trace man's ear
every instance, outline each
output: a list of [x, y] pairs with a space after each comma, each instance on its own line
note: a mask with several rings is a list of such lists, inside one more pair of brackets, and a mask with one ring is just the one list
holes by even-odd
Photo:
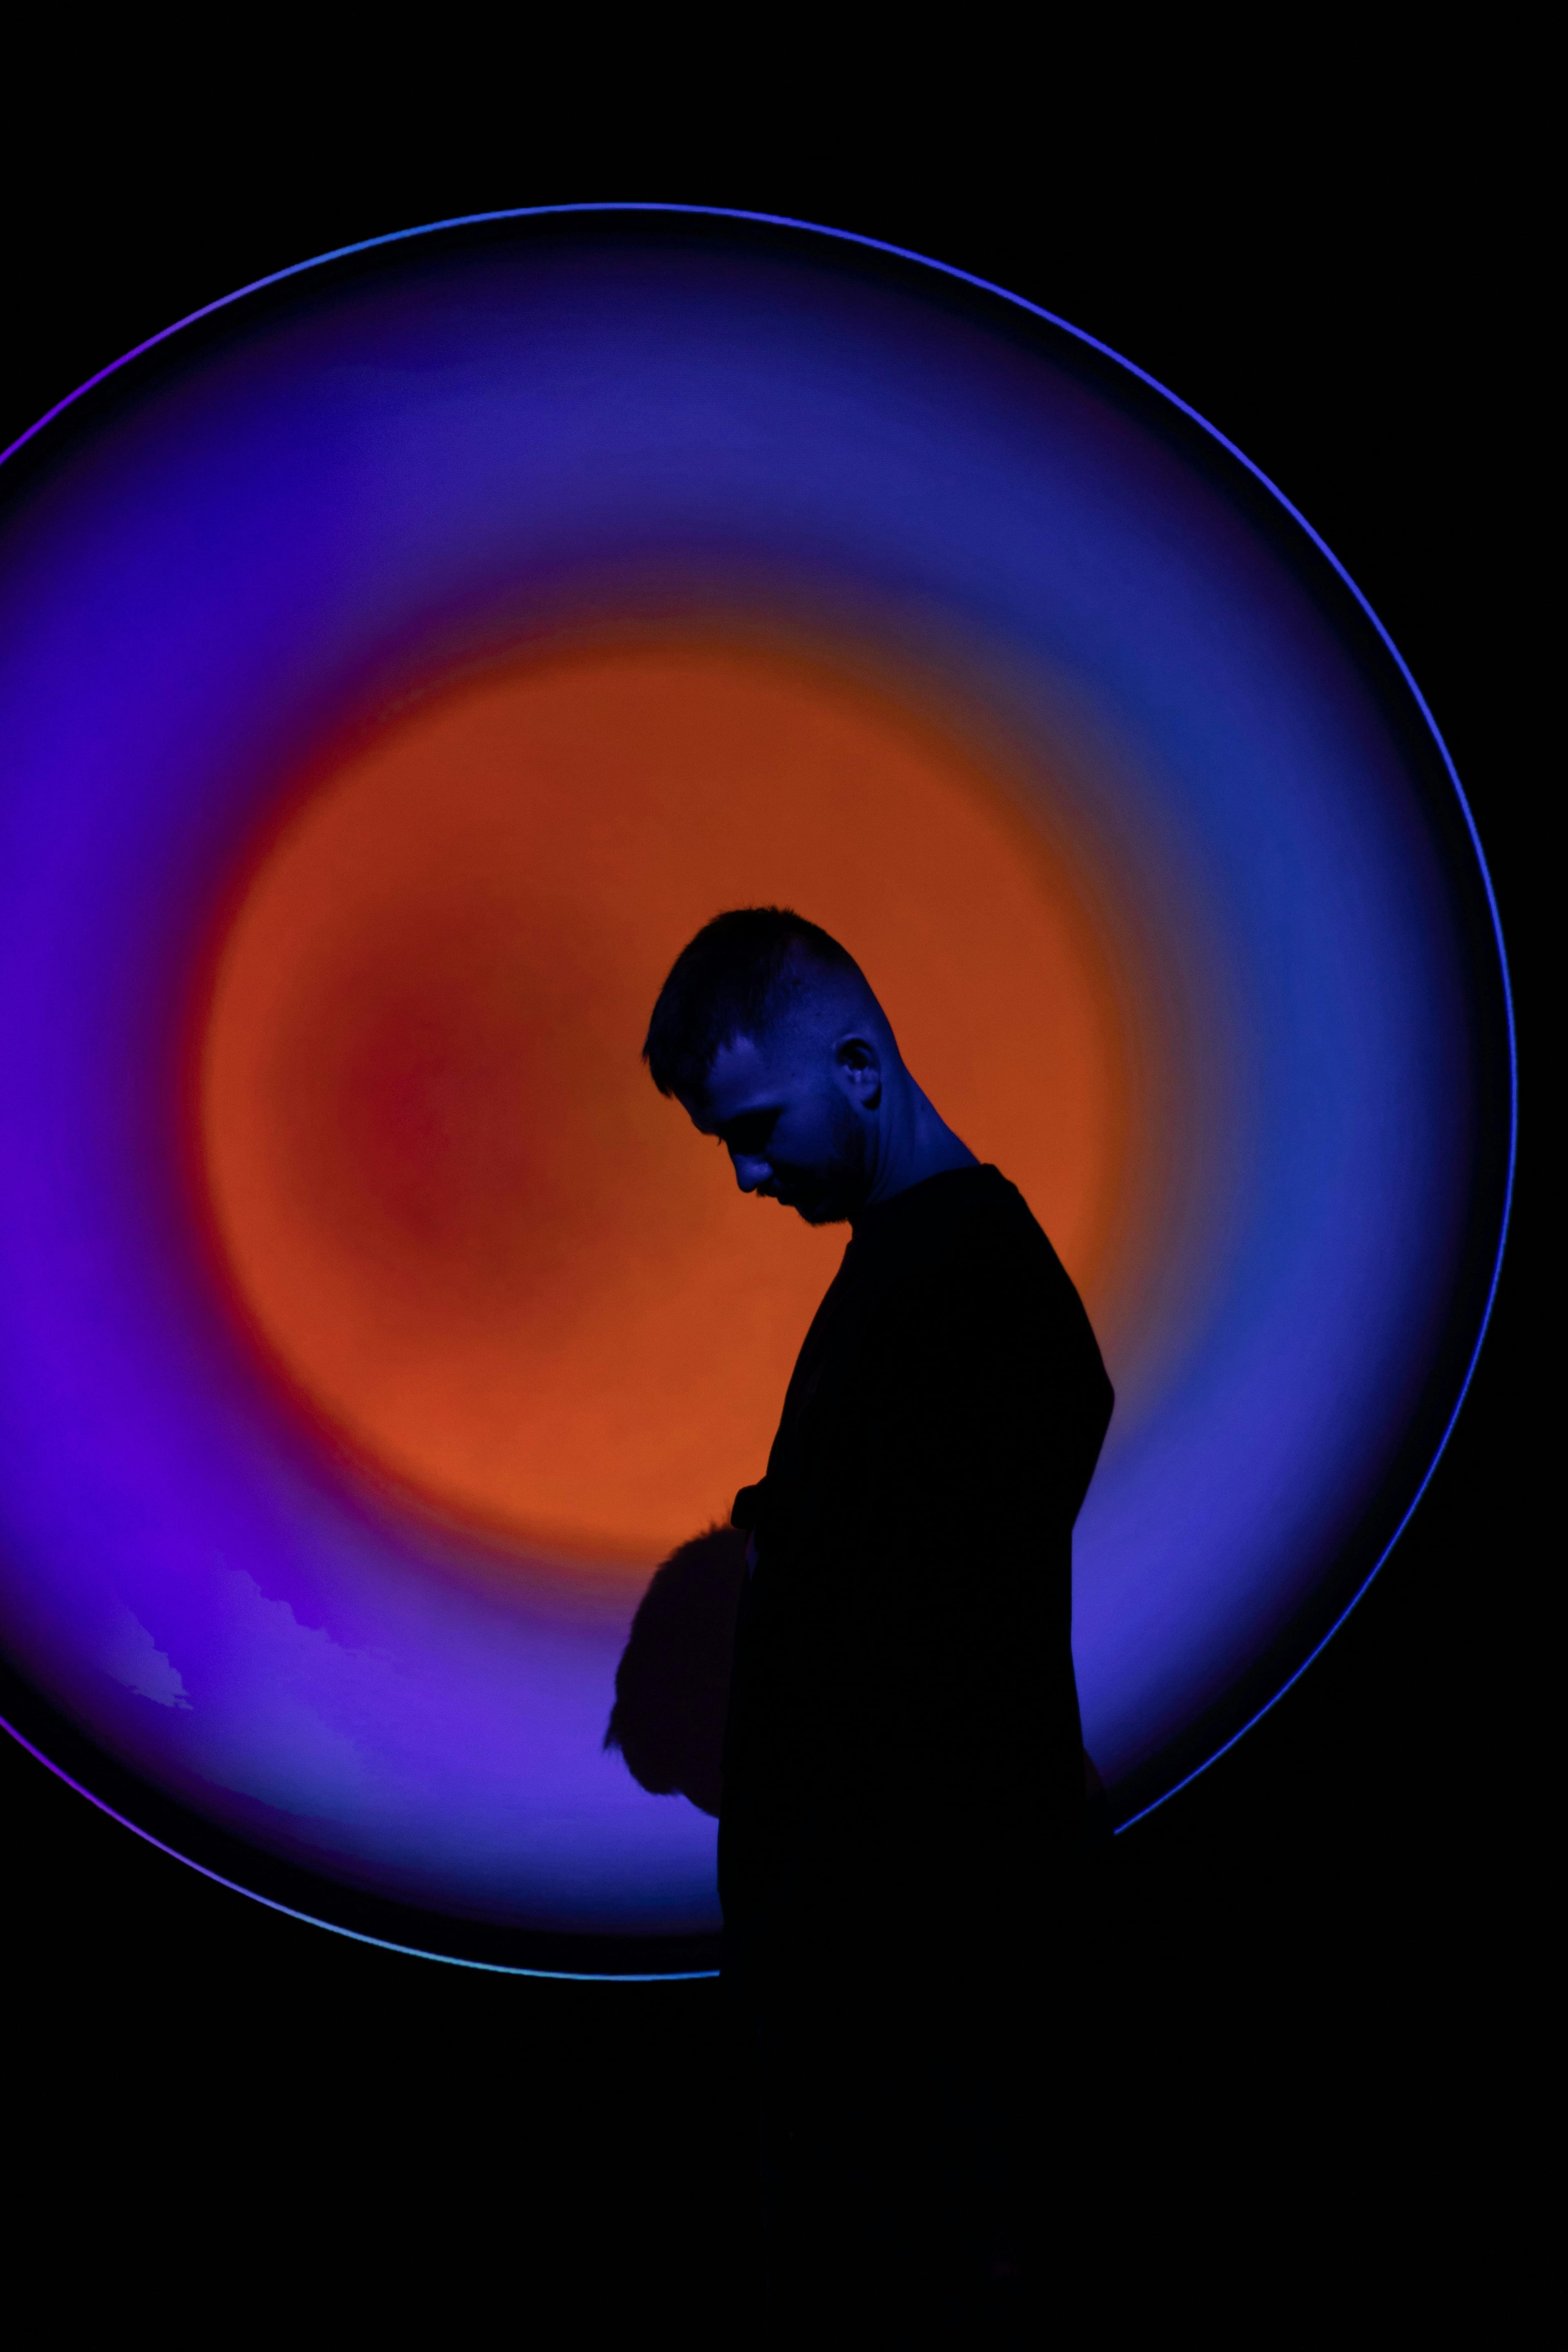
[[882, 1086], [880, 1056], [875, 1042], [858, 1034], [850, 1032], [835, 1044], [834, 1068], [838, 1083], [858, 1108], [868, 1111], [875, 1110], [880, 1103]]

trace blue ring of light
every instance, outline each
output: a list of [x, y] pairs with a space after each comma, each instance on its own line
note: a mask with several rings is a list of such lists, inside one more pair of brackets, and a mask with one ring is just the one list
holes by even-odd
[[[1063, 332], [1157, 395], [1240, 465], [1324, 559], [1374, 631], [1421, 717], [1456, 796], [1483, 887], [1498, 962], [1507, 1034], [1509, 1125], [1506, 1172], [1498, 1240], [1479, 1323], [1455, 1402], [1415, 1493], [1373, 1566], [1328, 1630], [1262, 1706], [1206, 1758], [1153, 1801], [1160, 1804], [1226, 1752], [1296, 1683], [1349, 1615], [1383, 1566], [1430, 1482], [1468, 1393], [1494, 1302], [1511, 1207], [1517, 1141], [1518, 1079], [1511, 987], [1493, 887], [1469, 806], [1447, 746], [1408, 667], [1368, 600], [1310, 523], [1263, 472], [1219, 431], [1150, 374], [1065, 320], [977, 276], [881, 240], [778, 215], [718, 207], [647, 204], [592, 204], [518, 208], [462, 216], [353, 244], [273, 273], [197, 310], [100, 371], [47, 413], [0, 457], [0, 463], [16, 454], [92, 389], [184, 329], [263, 289], [338, 260], [455, 229], [569, 215], [644, 215], [706, 217], [802, 232], [917, 265], [995, 298]], [[16, 1729], [12, 1733], [72, 1787], [81, 1787]], [[234, 1884], [183, 1854], [176, 1857], [222, 1884]], [[268, 1906], [288, 1912], [289, 1906], [241, 1887]], [[355, 1933], [319, 1918], [339, 1933]], [[579, 1973], [521, 1969], [517, 1973]]]

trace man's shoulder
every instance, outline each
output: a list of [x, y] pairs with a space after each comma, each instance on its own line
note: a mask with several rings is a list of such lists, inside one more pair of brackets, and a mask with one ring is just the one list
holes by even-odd
[[952, 1312], [988, 1322], [1016, 1317], [1037, 1323], [1041, 1314], [1079, 1319], [1083, 1312], [1076, 1289], [1042, 1226], [1018, 1189], [992, 1164], [977, 1164], [931, 1178], [889, 1205], [909, 1204], [897, 1231], [887, 1230], [876, 1253], [885, 1282], [918, 1311], [918, 1302], [945, 1301]]
[[[976, 1179], [962, 1205], [955, 1201], [945, 1237], [908, 1294], [909, 1315], [900, 1318], [911, 1340], [910, 1358], [929, 1361], [932, 1346], [976, 1392], [987, 1387], [982, 1366], [1020, 1399], [1041, 1384], [1054, 1390], [1066, 1381], [1085, 1413], [1103, 1429], [1113, 1394], [1091, 1322], [1076, 1286], [1021, 1192], [993, 1166], [969, 1171]], [[932, 1344], [921, 1349], [916, 1333]]]
[[1019, 1189], [993, 1164], [985, 1163], [947, 1172], [930, 1181], [931, 1195], [923, 1239], [933, 1256], [950, 1255], [958, 1260], [984, 1256], [1016, 1265], [1020, 1273], [1061, 1272], [1060, 1262], [1045, 1231]]

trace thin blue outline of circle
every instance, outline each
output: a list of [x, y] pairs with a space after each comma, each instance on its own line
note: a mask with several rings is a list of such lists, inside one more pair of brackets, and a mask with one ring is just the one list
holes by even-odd
[[[513, 220], [605, 213], [642, 213], [733, 220], [804, 231], [914, 263], [994, 295], [1059, 329], [1130, 373], [1181, 412], [1244, 467], [1301, 530], [1350, 592], [1387, 650], [1436, 746], [1463, 815], [1482, 878], [1499, 959], [1509, 1045], [1510, 1129], [1506, 1187], [1498, 1244], [1483, 1315], [1458, 1399], [1422, 1480], [1383, 1552], [1341, 1613], [1294, 1672], [1249, 1719], [1183, 1779], [1116, 1829], [1119, 1836], [1168, 1801], [1230, 1751], [1291, 1689], [1345, 1622], [1386, 1562], [1427, 1489], [1469, 1391], [1497, 1295], [1511, 1213], [1518, 1147], [1519, 1073], [1512, 989], [1499, 908], [1475, 820], [1449, 751], [1408, 666], [1370, 603], [1319, 533], [1271, 479], [1216, 427], [1154, 377], [1090, 334], [1045, 309], [977, 275], [887, 241], [782, 215], [729, 208], [640, 201], [598, 202], [513, 208], [465, 215], [368, 238], [273, 272], [192, 312], [131, 350], [66, 395], [0, 454], [2, 466], [68, 407], [131, 362], [198, 320], [272, 285], [330, 262], [422, 236]], [[186, 1863], [200, 1874], [281, 1913], [379, 1948], [500, 1973], [594, 1981], [687, 1981], [718, 1975], [712, 1970], [628, 1977], [521, 1969], [416, 1950], [318, 1920], [236, 1885], [196, 1863]], [[175, 1860], [188, 1861], [82, 1789], [0, 1717], [0, 1726], [50, 1770], [112, 1818]]]
[[535, 1969], [430, 1951], [350, 1929], [278, 1902], [224, 1876], [183, 1854], [119, 1812], [65, 1771], [2, 1717], [0, 1726], [29, 1754], [68, 1787], [110, 1818], [160, 1852], [218, 1885], [240, 1895], [282, 1916], [383, 1950], [491, 1973], [577, 1982], [675, 1982], [715, 1979], [718, 1969], [683, 1971], [608, 1972]]

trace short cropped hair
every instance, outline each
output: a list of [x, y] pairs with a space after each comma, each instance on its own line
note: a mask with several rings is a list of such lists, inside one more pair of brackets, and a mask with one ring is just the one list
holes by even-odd
[[700, 1094], [721, 1047], [739, 1037], [761, 1038], [776, 1026], [793, 999], [808, 984], [812, 969], [860, 976], [856, 961], [827, 932], [786, 907], [755, 907], [724, 911], [706, 925], [681, 951], [666, 980], [654, 1007], [642, 1055], [660, 1093], [691, 1098]]

